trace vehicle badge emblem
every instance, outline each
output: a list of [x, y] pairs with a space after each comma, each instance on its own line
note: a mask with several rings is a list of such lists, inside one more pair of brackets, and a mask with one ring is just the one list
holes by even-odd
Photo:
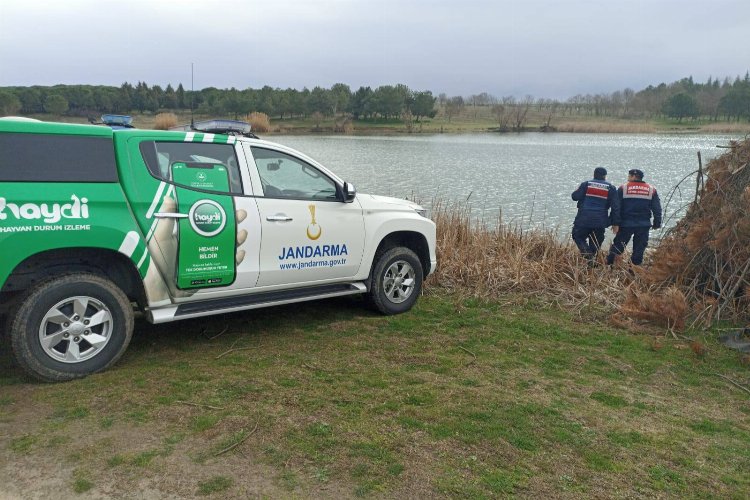
[[308, 206], [311, 216], [311, 224], [307, 228], [307, 237], [311, 240], [316, 240], [321, 237], [322, 232], [322, 228], [316, 223], [315, 214], [315, 205], [311, 205]]

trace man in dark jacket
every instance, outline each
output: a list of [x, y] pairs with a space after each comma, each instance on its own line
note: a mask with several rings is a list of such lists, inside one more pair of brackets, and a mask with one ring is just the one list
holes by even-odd
[[[631, 261], [634, 265], [640, 265], [643, 260], [643, 256], [648, 243], [650, 229], [660, 229], [662, 222], [662, 209], [656, 189], [651, 185], [643, 181], [644, 173], [638, 169], [633, 169], [628, 172], [628, 182], [618, 188], [618, 197], [620, 201], [620, 227], [611, 246], [607, 259], [607, 264], [612, 265], [616, 255], [622, 254], [629, 241], [633, 237], [633, 249]], [[651, 220], [653, 215], [653, 224]]]
[[617, 232], [616, 228], [619, 224], [620, 204], [616, 189], [613, 185], [605, 180], [607, 173], [606, 169], [599, 167], [594, 170], [594, 179], [581, 183], [578, 188], [571, 196], [573, 200], [577, 202], [578, 212], [574, 221], [572, 237], [581, 254], [590, 261], [593, 260], [603, 242], [606, 227], [613, 226], [613, 231]]

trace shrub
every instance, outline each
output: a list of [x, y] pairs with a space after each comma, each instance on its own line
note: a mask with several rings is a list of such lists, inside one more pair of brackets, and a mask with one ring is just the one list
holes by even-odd
[[271, 125], [270, 120], [267, 114], [260, 112], [253, 112], [246, 116], [246, 121], [251, 124], [252, 131], [258, 133], [266, 133], [271, 131]]
[[354, 126], [350, 116], [345, 116], [343, 118], [337, 119], [335, 123], [334, 132], [338, 133], [342, 133], [346, 135], [350, 135], [354, 133]]
[[159, 130], [168, 130], [176, 125], [177, 125], [177, 118], [175, 114], [171, 113], [160, 113], [156, 115], [155, 120], [154, 129]]

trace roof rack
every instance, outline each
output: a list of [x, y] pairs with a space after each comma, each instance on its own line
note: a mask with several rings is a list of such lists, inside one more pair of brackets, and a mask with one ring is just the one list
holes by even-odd
[[251, 125], [246, 122], [236, 120], [220, 119], [214, 119], [210, 120], [206, 120], [190, 124], [171, 127], [170, 130], [193, 131], [208, 133], [231, 135], [239, 135], [252, 138], [258, 138], [252, 131]]

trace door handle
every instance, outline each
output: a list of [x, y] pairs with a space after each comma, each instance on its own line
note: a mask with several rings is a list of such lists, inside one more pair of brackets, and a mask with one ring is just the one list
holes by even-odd
[[270, 215], [266, 217], [267, 222], [268, 221], [277, 221], [282, 222], [293, 221], [292, 217], [287, 216], [283, 214], [277, 214], [275, 215]]
[[154, 214], [155, 219], [156, 218], [169, 218], [178, 219], [187, 218], [190, 216], [187, 214], [179, 213], [159, 212], [158, 212]]

